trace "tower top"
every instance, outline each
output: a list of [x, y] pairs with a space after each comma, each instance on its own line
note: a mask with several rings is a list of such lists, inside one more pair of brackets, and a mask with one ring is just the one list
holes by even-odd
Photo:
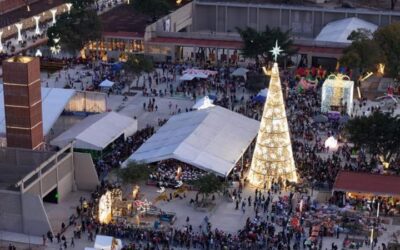
[[272, 50], [270, 50], [270, 51], [274, 57], [274, 60], [276, 63], [277, 59], [277, 58], [283, 50], [282, 51], [279, 45], [278, 47], [278, 41], [276, 40], [275, 48], [274, 46]]

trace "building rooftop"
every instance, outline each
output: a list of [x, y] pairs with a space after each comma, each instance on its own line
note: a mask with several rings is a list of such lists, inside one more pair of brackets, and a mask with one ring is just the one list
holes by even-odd
[[15, 189], [15, 186], [21, 179], [34, 170], [41, 164], [51, 157], [56, 152], [44, 151], [35, 151], [26, 149], [8, 148], [0, 148], [0, 189], [13, 190]]
[[152, 18], [144, 14], [138, 12], [130, 5], [120, 5], [101, 15], [100, 18], [102, 25], [102, 32], [104, 36], [123, 37], [143, 37], [145, 30], [146, 26], [152, 23]]
[[17, 9], [0, 15], [0, 28], [2, 28], [15, 23], [21, 20], [41, 13], [64, 3], [64, 1], [62, 0], [51, 0], [53, 1], [45, 0], [40, 0], [36, 2], [29, 5], [30, 9], [30, 11], [27, 10], [26, 6]]

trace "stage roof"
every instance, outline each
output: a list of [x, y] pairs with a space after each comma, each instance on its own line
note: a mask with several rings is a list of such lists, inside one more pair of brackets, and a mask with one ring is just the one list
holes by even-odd
[[257, 135], [260, 123], [254, 120], [237, 113], [221, 107], [217, 106], [199, 110], [175, 115], [136, 151], [122, 164], [125, 166], [131, 161], [151, 163], [168, 159], [175, 159], [207, 171], [210, 171], [221, 176], [226, 176], [234, 167], [242, 155]]
[[361, 193], [377, 195], [393, 195], [400, 196], [400, 176], [375, 174], [355, 172], [345, 171], [340, 171], [337, 176], [332, 190], [336, 191], [353, 192]]
[[126, 137], [134, 134], [137, 130], [137, 121], [129, 117], [113, 112], [109, 112], [89, 116], [72, 127], [51, 141], [51, 145], [57, 146], [61, 148], [67, 145], [73, 141], [75, 141], [74, 147], [76, 148], [94, 150], [99, 151], [105, 148], [116, 139], [122, 135]]
[[[75, 90], [71, 89], [51, 88], [41, 88], [42, 106], [43, 128], [43, 132], [46, 136], [62, 112], [69, 101], [75, 94]], [[5, 120], [4, 97], [3, 89], [3, 86], [4, 85], [0, 84], [0, 134], [6, 135]]]
[[349, 35], [354, 31], [358, 29], [363, 29], [371, 31], [372, 34], [378, 27], [377, 25], [355, 17], [347, 18], [334, 21], [329, 23], [323, 28], [315, 39], [317, 41], [334, 42], [343, 43], [347, 43], [349, 44], [353, 41], [348, 40]]

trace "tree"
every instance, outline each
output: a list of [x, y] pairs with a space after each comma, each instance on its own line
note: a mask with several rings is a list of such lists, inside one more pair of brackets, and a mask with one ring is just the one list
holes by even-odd
[[225, 184], [225, 183], [220, 180], [216, 175], [212, 174], [208, 174], [201, 177], [197, 180], [194, 183], [194, 187], [197, 189], [199, 193], [203, 195], [203, 201], [208, 198], [211, 194], [218, 192], [222, 192], [224, 190]]
[[369, 116], [356, 117], [348, 122], [345, 128], [345, 130], [349, 137], [349, 140], [354, 143], [356, 147], [363, 147], [368, 150], [370, 154], [382, 156], [385, 161], [388, 162], [393, 158], [398, 158], [400, 150], [400, 120], [398, 116], [394, 117], [389, 114], [385, 114], [377, 111]]
[[143, 13], [152, 17], [153, 21], [154, 21], [163, 16], [168, 14], [172, 8], [168, 1], [164, 0], [134, 0], [136, 1], [132, 1], [132, 3], [135, 9], [139, 12]]
[[386, 59], [383, 53], [378, 44], [375, 40], [366, 38], [361, 36], [355, 35], [353, 38], [355, 39], [350, 46], [345, 49], [343, 55], [340, 60], [340, 63], [348, 67], [361, 73], [365, 71], [375, 71], [379, 63], [384, 63]]
[[[386, 68], [388, 68], [388, 75], [394, 78], [398, 78], [400, 71], [400, 23], [395, 22], [387, 26], [379, 28], [374, 34], [374, 39], [377, 43], [387, 59], [387, 63]], [[373, 51], [368, 51], [369, 54]]]
[[123, 67], [125, 71], [129, 74], [132, 74], [137, 77], [137, 84], [138, 86], [139, 76], [144, 72], [149, 73], [153, 71], [154, 67], [153, 63], [143, 55], [139, 54], [130, 54], [128, 57], [127, 61], [124, 63]]
[[[94, 1], [92, 0], [74, 0], [72, 2], [73, 6], [69, 14], [65, 13], [61, 14], [55, 25], [54, 25], [47, 30], [48, 42], [48, 46], [52, 47], [57, 45], [61, 45], [61, 49], [73, 52], [81, 50], [88, 42], [97, 40], [101, 38], [101, 24], [96, 11], [91, 7]], [[59, 39], [58, 43], [55, 42]]]
[[[266, 26], [266, 28], [264, 31], [260, 32], [250, 27], [248, 27], [245, 29], [236, 28], [241, 37], [243, 41], [244, 45], [242, 49], [242, 55], [247, 58], [255, 59], [257, 64], [259, 65], [259, 62], [265, 63], [272, 58], [270, 52], [271, 48], [275, 46], [277, 40], [279, 45], [284, 52], [286, 56], [293, 55], [296, 51], [293, 47], [293, 42], [290, 36], [290, 30], [283, 32], [279, 27], [273, 28]], [[280, 59], [284, 59], [282, 56]]]
[[144, 163], [132, 161], [128, 163], [127, 167], [118, 169], [117, 168], [116, 173], [117, 177], [121, 179], [125, 183], [133, 183], [148, 179], [149, 175], [154, 172], [155, 168]]

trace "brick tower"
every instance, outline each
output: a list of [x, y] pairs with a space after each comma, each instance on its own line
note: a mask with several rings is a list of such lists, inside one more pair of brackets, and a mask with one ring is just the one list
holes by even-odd
[[4, 100], [6, 124], [7, 147], [13, 147], [35, 149], [40, 149], [43, 144], [42, 104], [41, 95], [40, 66], [40, 62], [38, 58], [21, 56], [16, 56], [3, 61]]

